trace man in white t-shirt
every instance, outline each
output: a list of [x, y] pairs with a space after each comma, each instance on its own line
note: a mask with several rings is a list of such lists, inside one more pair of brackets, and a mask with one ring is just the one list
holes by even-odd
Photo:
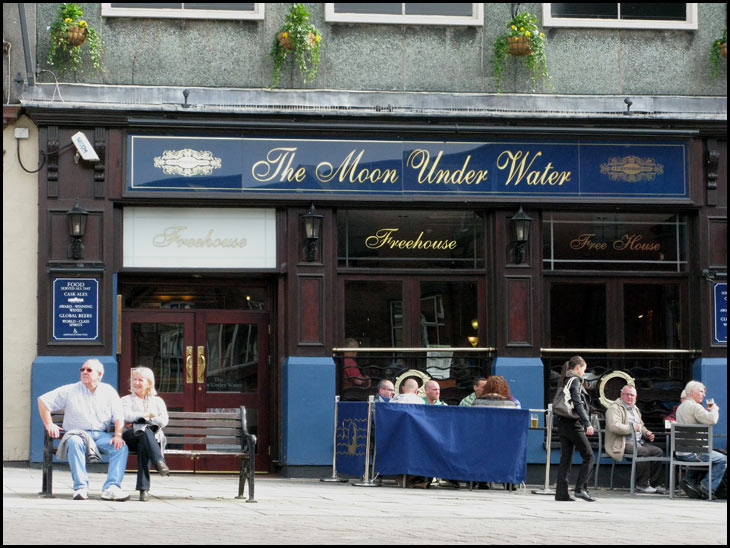
[[[62, 446], [67, 453], [74, 484], [73, 500], [86, 500], [88, 496], [87, 452], [93, 453], [93, 444], [99, 453], [110, 455], [107, 479], [103, 487], [101, 499], [105, 500], [124, 501], [129, 499], [129, 495], [121, 490], [121, 486], [127, 461], [128, 449], [122, 438], [124, 423], [124, 416], [120, 397], [111, 385], [100, 382], [104, 372], [103, 364], [98, 359], [89, 359], [81, 366], [81, 382], [62, 386], [44, 394], [38, 398], [39, 413], [48, 434], [51, 438], [57, 438], [61, 435], [58, 426], [53, 423], [51, 412], [64, 411]], [[109, 431], [113, 428], [113, 434]]]
[[416, 380], [412, 378], [407, 378], [403, 384], [402, 389], [402, 393], [395, 396], [391, 399], [391, 403], [400, 403], [421, 404], [425, 403], [422, 397], [418, 396], [419, 386]]

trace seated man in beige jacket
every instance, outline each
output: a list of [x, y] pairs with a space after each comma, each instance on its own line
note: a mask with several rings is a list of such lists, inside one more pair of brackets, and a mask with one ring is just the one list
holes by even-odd
[[[638, 457], [663, 457], [663, 451], [658, 447], [645, 442], [644, 439], [654, 441], [654, 434], [645, 427], [639, 410], [636, 406], [637, 393], [634, 386], [626, 385], [622, 389], [620, 398], [613, 402], [606, 412], [606, 424], [605, 447], [607, 454], [617, 461], [621, 461], [625, 455], [629, 457], [633, 454], [633, 444], [636, 444]], [[636, 490], [643, 493], [663, 493], [667, 490], [658, 483], [662, 472], [662, 463], [657, 461], [636, 463]]]

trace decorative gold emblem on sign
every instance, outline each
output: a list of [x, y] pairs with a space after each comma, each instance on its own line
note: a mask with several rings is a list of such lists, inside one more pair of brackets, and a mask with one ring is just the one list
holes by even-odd
[[164, 151], [162, 156], [158, 156], [154, 158], [154, 167], [162, 169], [164, 174], [173, 175], [181, 175], [185, 177], [190, 177], [200, 175], [210, 175], [213, 170], [221, 167], [221, 158], [217, 158], [209, 151], [198, 151], [190, 149], [184, 149], [180, 150], [168, 150]]
[[663, 164], [659, 164], [652, 158], [642, 158], [635, 156], [626, 156], [621, 158], [617, 157], [609, 158], [609, 161], [600, 165], [600, 172], [606, 175], [612, 180], [620, 180], [630, 182], [636, 182], [644, 180], [649, 181], [655, 180], [656, 176], [664, 173], [664, 168]]

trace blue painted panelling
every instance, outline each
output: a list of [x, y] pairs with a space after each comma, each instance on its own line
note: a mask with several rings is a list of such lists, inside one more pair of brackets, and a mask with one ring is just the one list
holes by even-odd
[[[538, 358], [515, 358], [497, 357], [494, 361], [492, 368], [493, 374], [503, 376], [508, 382], [511, 394], [519, 400], [523, 409], [545, 409], [544, 394], [544, 367], [542, 361]], [[544, 430], [529, 430], [528, 434], [527, 463], [545, 463]], [[545, 427], [545, 413], [537, 413], [540, 427]]]
[[706, 387], [706, 397], [714, 399], [719, 408], [720, 414], [718, 423], [714, 428], [714, 434], [723, 437], [715, 437], [714, 444], [716, 448], [727, 448], [727, 358], [698, 358], [693, 365], [693, 379], [702, 382]]
[[282, 366], [282, 464], [291, 466], [304, 465], [331, 465], [333, 454], [334, 403], [335, 391], [335, 365], [332, 358], [318, 357], [288, 357]]

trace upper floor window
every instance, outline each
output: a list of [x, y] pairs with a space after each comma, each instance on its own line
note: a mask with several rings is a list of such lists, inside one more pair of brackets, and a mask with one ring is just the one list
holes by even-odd
[[131, 17], [164, 18], [213, 19], [243, 19], [264, 20], [264, 3], [102, 3], [102, 16], [109, 17]]
[[359, 23], [409, 24], [420, 25], [454, 25], [477, 26], [483, 25], [483, 3], [325, 3], [325, 10], [326, 22]]
[[611, 28], [697, 30], [697, 3], [556, 3], [544, 3], [543, 8], [543, 21], [545, 27], [588, 27]]

